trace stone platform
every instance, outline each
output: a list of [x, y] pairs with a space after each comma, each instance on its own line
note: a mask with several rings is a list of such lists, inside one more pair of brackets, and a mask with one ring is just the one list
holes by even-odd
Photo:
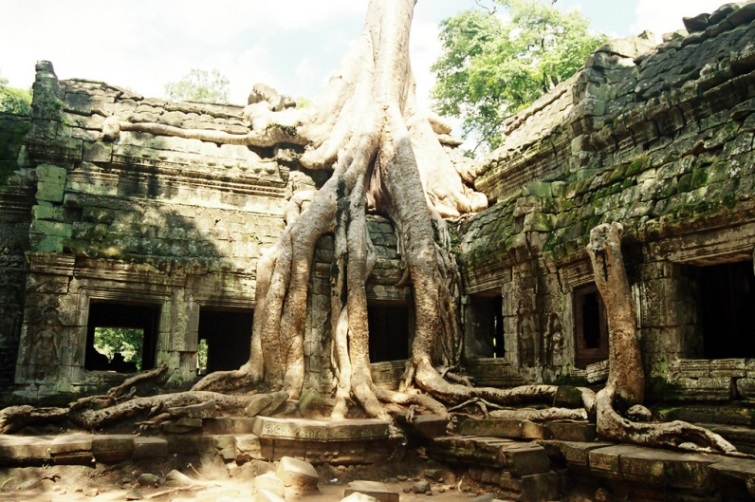
[[600, 488], [626, 500], [755, 500], [755, 459], [730, 457], [703, 453], [691, 453], [595, 441], [594, 428], [591, 424], [567, 421], [538, 424], [526, 421], [493, 419], [466, 419], [459, 423], [459, 435], [432, 437], [425, 442], [428, 455], [435, 460], [467, 467], [467, 473], [474, 480], [496, 486], [508, 499], [525, 501], [557, 500], [564, 496], [568, 488], [577, 484]]
[[194, 423], [186, 419], [163, 424], [162, 434], [154, 436], [141, 436], [122, 434], [67, 433], [56, 435], [23, 436], [19, 435], [0, 435], [0, 466], [77, 465], [89, 465], [94, 462], [112, 464], [124, 461], [134, 461], [163, 458], [169, 455], [194, 455], [215, 454], [227, 462], [235, 461], [242, 462], [254, 459], [273, 461], [288, 456], [316, 463], [353, 464], [365, 464], [388, 461], [394, 455], [402, 455], [400, 439], [389, 438], [388, 422], [366, 419], [330, 421], [260, 417], [229, 417], [198, 420]]

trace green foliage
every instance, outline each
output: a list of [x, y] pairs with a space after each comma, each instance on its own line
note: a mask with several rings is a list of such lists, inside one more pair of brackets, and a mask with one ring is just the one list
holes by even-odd
[[[432, 67], [437, 79], [433, 94], [436, 110], [441, 114], [463, 119], [463, 133], [477, 135], [480, 144], [492, 150], [501, 143], [501, 127], [505, 118], [526, 107], [559, 83], [567, 79], [583, 66], [587, 56], [605, 41], [605, 36], [591, 33], [588, 29], [588, 21], [577, 12], [562, 13], [550, 1], [532, 0], [492, 0], [492, 9], [468, 9], [442, 22], [440, 36], [444, 51]], [[507, 14], [504, 18], [495, 12], [497, 7], [503, 7]]]
[[121, 353], [126, 363], [135, 363], [137, 371], [141, 371], [142, 367], [142, 352], [144, 333], [143, 329], [133, 328], [103, 327], [95, 327], [94, 344], [95, 349], [106, 356], [110, 362], [116, 353]]
[[208, 353], [208, 345], [206, 339], [200, 339], [197, 348], [197, 370], [198, 374], [203, 375], [207, 373]]
[[9, 113], [19, 115], [28, 115], [31, 110], [31, 93], [20, 89], [9, 87], [7, 79], [0, 77], [0, 112]]
[[176, 101], [192, 101], [210, 103], [228, 103], [229, 80], [216, 69], [209, 71], [194, 68], [190, 70], [184, 77], [177, 82], [173, 82], [166, 84], [165, 89], [166, 96], [171, 100]]

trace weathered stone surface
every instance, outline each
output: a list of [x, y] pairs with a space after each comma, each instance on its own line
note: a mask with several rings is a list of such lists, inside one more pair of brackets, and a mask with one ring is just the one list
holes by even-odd
[[[252, 485], [253, 487], [252, 493], [255, 501], [261, 501], [284, 500], [285, 492], [285, 485], [274, 473], [270, 472], [254, 477]], [[271, 497], [278, 497], [278, 499], [270, 498]]]
[[355, 419], [326, 421], [265, 417], [257, 417], [254, 427], [254, 433], [262, 438], [328, 441], [371, 440], [387, 439], [389, 434], [387, 422], [374, 419]]
[[414, 418], [410, 425], [413, 431], [421, 437], [428, 439], [431, 439], [443, 436], [447, 434], [448, 419], [435, 415], [419, 415]]
[[549, 455], [556, 459], [565, 461], [569, 469], [579, 472], [586, 471], [590, 468], [590, 453], [591, 451], [608, 447], [610, 443], [597, 442], [589, 443], [568, 441], [556, 440], [548, 440], [539, 442], [547, 451]]
[[133, 450], [133, 459], [137, 460], [153, 458], [162, 458], [167, 456], [168, 444], [165, 439], [157, 437], [152, 437], [138, 436], [133, 438], [134, 447]]
[[91, 446], [93, 455], [96, 461], [110, 464], [120, 462], [131, 458], [135, 448], [134, 439], [133, 435], [108, 435], [106, 436], [93, 436]]
[[550, 434], [546, 426], [526, 420], [502, 419], [499, 418], [495, 419], [466, 419], [459, 422], [459, 433], [464, 435], [496, 437], [514, 439], [548, 439]]
[[595, 440], [597, 436], [596, 432], [596, 428], [594, 424], [585, 422], [561, 421], [553, 421], [546, 424], [547, 429], [550, 431], [550, 435], [553, 439], [565, 441], [569, 441], [590, 442]]
[[361, 493], [372, 497], [381, 502], [399, 502], [399, 493], [388, 489], [384, 483], [373, 481], [358, 480], [350, 482], [348, 486], [344, 491], [344, 496], [347, 496], [353, 493]]
[[169, 408], [168, 413], [173, 416], [179, 417], [194, 418], [194, 419], [198, 418], [203, 419], [215, 417], [217, 415], [216, 406], [214, 401], [209, 401], [207, 402], [193, 405]]
[[550, 460], [546, 452], [543, 447], [534, 443], [511, 443], [501, 447], [500, 454], [504, 460], [506, 465], [514, 475], [520, 477], [532, 474], [538, 474], [550, 471]]
[[276, 472], [276, 475], [283, 483], [285, 487], [293, 490], [298, 493], [307, 493], [317, 491], [317, 485], [319, 481], [319, 476], [311, 463], [290, 457], [284, 457], [280, 459]]
[[52, 461], [48, 447], [48, 443], [52, 438], [46, 439], [28, 436], [0, 435], [0, 465], [8, 466], [21, 465], [38, 465]]
[[276, 393], [266, 393], [253, 396], [252, 401], [247, 406], [245, 410], [245, 415], [248, 417], [253, 417], [265, 411], [272, 413], [289, 397], [285, 392], [278, 392]]
[[259, 438], [255, 435], [251, 434], [241, 434], [236, 436], [237, 460], [239, 462], [245, 462], [254, 459], [262, 459], [263, 457]]

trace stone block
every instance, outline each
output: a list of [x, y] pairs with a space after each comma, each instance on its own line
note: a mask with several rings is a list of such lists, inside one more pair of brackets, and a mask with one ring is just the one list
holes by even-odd
[[593, 442], [596, 438], [596, 425], [588, 422], [558, 421], [554, 421], [546, 424], [552, 438], [564, 441], [587, 442]]
[[701, 454], [680, 452], [638, 447], [635, 451], [622, 455], [620, 460], [622, 476], [625, 480], [677, 489], [689, 489], [700, 490], [710, 486], [711, 474], [709, 466], [717, 460], [712, 457]]
[[548, 439], [550, 434], [546, 427], [540, 424], [526, 420], [497, 418], [493, 419], [469, 419], [462, 422], [459, 427], [460, 433], [464, 435], [472, 435], [496, 437], [514, 439]]
[[217, 454], [225, 462], [235, 461], [237, 457], [236, 435], [205, 435], [200, 438], [203, 444], [202, 450], [204, 453]]
[[399, 502], [399, 493], [395, 491], [388, 489], [384, 483], [373, 481], [357, 480], [349, 483], [348, 487], [344, 491], [344, 497], [348, 496], [354, 493], [361, 493], [372, 497], [380, 502]]
[[378, 499], [371, 496], [356, 492], [344, 497], [340, 502], [378, 502]]
[[65, 189], [65, 182], [59, 182], [39, 181], [37, 184], [37, 191], [35, 196], [38, 201], [42, 201], [55, 202], [59, 203], [63, 201], [63, 197]]
[[716, 486], [720, 491], [728, 495], [733, 495], [742, 497], [742, 501], [747, 497], [755, 500], [755, 460], [751, 459], [723, 458], [717, 462], [710, 464], [710, 469], [714, 475]]
[[92, 440], [92, 453], [96, 461], [101, 463], [112, 464], [120, 462], [131, 458], [134, 450], [134, 438], [130, 435], [106, 435], [102, 436], [94, 436]]
[[554, 472], [548, 472], [536, 474], [526, 475], [521, 477], [520, 492], [521, 494], [519, 500], [526, 501], [540, 501], [561, 500], [562, 496], [559, 475]]
[[255, 420], [255, 417], [217, 417], [215, 418], [208, 418], [203, 420], [203, 432], [211, 434], [252, 434]]
[[46, 236], [66, 238], [70, 238], [72, 235], [72, 225], [64, 223], [44, 220], [34, 220], [29, 231], [32, 232], [42, 234]]
[[615, 479], [620, 479], [621, 475], [620, 464], [620, 458], [622, 454], [630, 452], [637, 447], [622, 445], [616, 445], [590, 451], [588, 455], [590, 472], [597, 476]]
[[92, 448], [93, 436], [86, 434], [63, 434], [52, 439], [48, 446], [49, 455], [53, 462], [57, 464], [76, 465], [90, 465], [93, 459], [92, 452]]
[[422, 415], [415, 417], [415, 419], [410, 425], [413, 431], [419, 436], [426, 439], [431, 439], [444, 436], [447, 434], [448, 419], [437, 415]]
[[292, 490], [296, 493], [307, 493], [317, 491], [317, 486], [319, 479], [317, 472], [311, 463], [290, 457], [282, 457], [276, 470], [276, 475], [283, 483], [286, 488]]
[[527, 475], [548, 472], [551, 466], [549, 457], [543, 447], [534, 443], [517, 443], [504, 444], [500, 448], [500, 455], [504, 460], [505, 465], [509, 467], [514, 475], [519, 477]]
[[271, 501], [284, 500], [285, 494], [285, 487], [283, 481], [278, 478], [273, 472], [267, 472], [267, 473], [257, 476], [253, 479], [252, 486], [253, 499], [255, 502], [260, 501]]
[[733, 398], [734, 388], [733, 378], [728, 377], [707, 377], [703, 378], [681, 378], [671, 381], [672, 385], [677, 387], [676, 395], [670, 396], [664, 396], [665, 398], [676, 399], [682, 401], [727, 401]]
[[192, 455], [199, 454], [201, 445], [197, 439], [197, 435], [173, 434], [166, 435], [168, 449], [169, 453]]
[[254, 459], [263, 459], [259, 437], [253, 434], [241, 434], [236, 436], [237, 462], [245, 462]]
[[742, 378], [735, 380], [736, 391], [738, 396], [743, 399], [751, 401], [755, 399], [755, 378]]
[[389, 438], [388, 422], [374, 419], [352, 419], [323, 421], [304, 419], [295, 419], [264, 417], [259, 416], [255, 422], [253, 431], [261, 438], [310, 440], [326, 441], [369, 440], [380, 440]]
[[49, 463], [51, 460], [50, 452], [48, 448], [49, 438], [43, 439], [39, 437], [7, 435], [0, 435], [0, 465], [5, 466], [14, 466], [39, 465]]
[[158, 458], [162, 458], [167, 457], [168, 451], [168, 443], [164, 438], [154, 437], [148, 437], [138, 436], [133, 439], [134, 442], [133, 459], [136, 460]]
[[284, 402], [288, 399], [288, 394], [285, 392], [274, 392], [276, 393], [257, 394], [254, 398], [247, 406], [245, 409], [245, 415], [248, 417], [253, 417], [259, 414], [272, 413], [276, 411], [280, 406]]
[[174, 421], [166, 421], [161, 424], [161, 429], [164, 434], [178, 434], [197, 433], [201, 432], [202, 426], [202, 419], [196, 418], [181, 418]]
[[735, 358], [730, 359], [719, 359], [710, 361], [710, 373], [711, 377], [724, 377], [741, 378], [746, 376], [746, 366], [745, 359]]

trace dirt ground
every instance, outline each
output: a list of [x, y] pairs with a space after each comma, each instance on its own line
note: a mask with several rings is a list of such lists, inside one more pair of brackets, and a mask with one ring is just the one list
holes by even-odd
[[[275, 469], [275, 464], [261, 461], [251, 461], [239, 466], [234, 463], [225, 465], [217, 458], [205, 462], [174, 458], [159, 465], [140, 466], [131, 462], [115, 465], [30, 467], [0, 470], [0, 500], [7, 502], [32, 501], [36, 502], [145, 500], [159, 502], [166, 501], [249, 502], [252, 492], [252, 479], [257, 475]], [[387, 465], [355, 466], [318, 466], [320, 480], [318, 493], [307, 495], [287, 493], [286, 501], [319, 502], [340, 501], [349, 482], [355, 480], [367, 480], [384, 482], [388, 488], [398, 491], [402, 502], [410, 502], [432, 500], [443, 502], [466, 500], [491, 492], [492, 487], [480, 486], [460, 475], [431, 461], [427, 461], [413, 454], [404, 460]], [[426, 479], [430, 482], [430, 493], [414, 493], [415, 483]], [[156, 485], [139, 484], [140, 475], [146, 474], [156, 479]], [[189, 476], [180, 480], [170, 480], [173, 468]], [[436, 479], [427, 479], [426, 473]]]

